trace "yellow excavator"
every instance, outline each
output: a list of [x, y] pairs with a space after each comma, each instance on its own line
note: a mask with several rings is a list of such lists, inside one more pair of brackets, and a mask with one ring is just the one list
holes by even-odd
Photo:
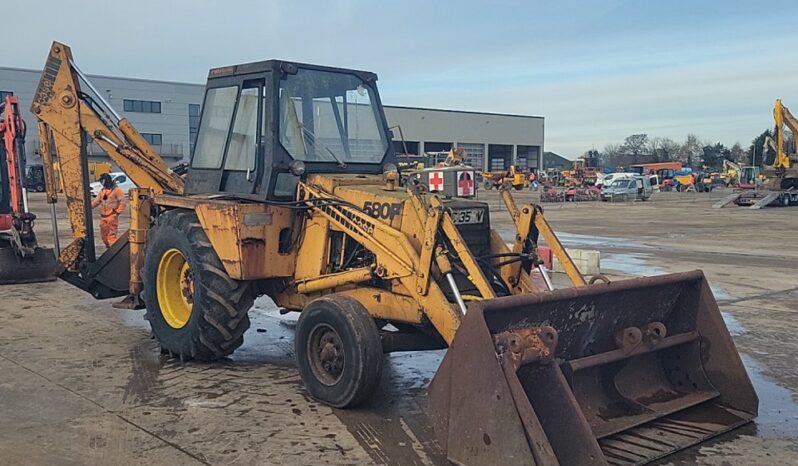
[[[757, 414], [758, 400], [704, 276], [700, 271], [612, 282], [585, 280], [562, 246], [537, 205], [516, 205], [506, 184], [500, 191], [515, 228], [511, 245], [491, 225], [488, 204], [470, 199], [442, 199], [413, 183], [400, 187], [388, 128], [373, 73], [275, 60], [210, 69], [196, 145], [185, 179], [173, 173], [126, 119], [120, 117], [77, 69], [67, 45], [52, 44], [31, 111], [38, 117], [45, 166], [52, 167], [50, 140], [56, 148], [74, 239], [59, 255], [65, 279], [100, 298], [123, 297], [124, 307], [146, 307], [146, 317], [163, 351], [176, 357], [211, 360], [229, 355], [240, 346], [250, 322], [247, 313], [257, 295], [269, 295], [283, 310], [300, 312], [295, 335], [296, 364], [308, 394], [329, 405], [345, 409], [368, 399], [380, 380], [384, 352], [449, 348], [429, 389], [429, 416], [449, 459], [458, 464], [642, 464], [749, 422]], [[99, 257], [94, 254], [84, 145], [89, 134], [140, 188], [131, 190], [131, 230]], [[563, 266], [573, 287], [554, 290], [536, 251], [542, 238]], [[540, 272], [545, 287], [531, 277]]]
[[[775, 123], [774, 137], [766, 136], [762, 148], [763, 154], [771, 150], [775, 152], [775, 157], [772, 165], [765, 165], [760, 171], [758, 167], [743, 167], [741, 184], [745, 187], [756, 188], [727, 198], [714, 206], [721, 207], [732, 201], [738, 205], [756, 209], [768, 206], [780, 206], [784, 207], [798, 205], [798, 159], [798, 154], [789, 154], [785, 126], [793, 134], [793, 140], [798, 131], [798, 121], [779, 98], [774, 103], [773, 114]], [[761, 186], [762, 190], [757, 189]]]
[[776, 99], [773, 110], [775, 125], [774, 133], [775, 141], [775, 150], [776, 154], [773, 165], [766, 168], [763, 172], [768, 179], [766, 181], [766, 188], [773, 190], [783, 190], [794, 189], [798, 192], [798, 154], [788, 154], [787, 149], [785, 130], [785, 125], [795, 137], [798, 133], [798, 121], [780, 99]]

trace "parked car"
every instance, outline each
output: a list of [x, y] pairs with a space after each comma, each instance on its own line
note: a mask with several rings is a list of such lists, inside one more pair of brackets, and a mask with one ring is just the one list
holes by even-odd
[[603, 187], [601, 193], [601, 201], [622, 201], [639, 199], [644, 201], [650, 198], [653, 192], [649, 176], [633, 175], [628, 178], [616, 179], [610, 184]]
[[[137, 188], [137, 185], [130, 180], [125, 173], [121, 172], [111, 172], [110, 175], [116, 183], [118, 187], [122, 189], [122, 191], [126, 193], [133, 188]], [[102, 189], [102, 185], [101, 182], [94, 182], [90, 184], [90, 192], [93, 197], [98, 195]]]
[[41, 192], [45, 192], [45, 182], [43, 168], [41, 165], [32, 165], [27, 167], [27, 169], [24, 184], [26, 189], [30, 191]]
[[600, 188], [605, 186], [609, 186], [613, 182], [617, 180], [624, 179], [629, 179], [636, 175], [632, 173], [617, 172], [613, 173], [605, 174], [601, 179], [597, 179], [596, 186]]

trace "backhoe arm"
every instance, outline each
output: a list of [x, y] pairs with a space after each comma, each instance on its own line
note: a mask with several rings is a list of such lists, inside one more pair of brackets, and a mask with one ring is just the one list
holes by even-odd
[[[94, 260], [94, 246], [86, 240], [92, 230], [88, 185], [90, 181], [85, 148], [87, 134], [104, 150], [118, 167], [140, 187], [148, 189], [155, 193], [171, 192], [182, 193], [184, 184], [183, 179], [173, 173], [156, 152], [126, 119], [120, 117], [93, 87], [75, 65], [69, 47], [54, 41], [49, 54], [32, 105], [32, 112], [39, 120], [40, 139], [49, 141], [51, 132], [59, 164], [59, 169], [74, 240], [61, 254], [61, 262], [69, 269], [75, 269], [81, 256]], [[46, 173], [53, 170], [53, 159], [48, 154], [42, 158]], [[84, 84], [92, 94], [83, 92], [80, 84]], [[47, 192], [51, 198], [55, 198], [55, 192]]]

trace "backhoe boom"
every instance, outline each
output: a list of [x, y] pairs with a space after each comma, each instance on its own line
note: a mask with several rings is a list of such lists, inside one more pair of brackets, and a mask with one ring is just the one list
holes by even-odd
[[[122, 239], [105, 261], [97, 261], [94, 244], [89, 185], [88, 157], [86, 151], [88, 135], [138, 187], [156, 194], [167, 192], [181, 194], [185, 185], [183, 179], [171, 171], [158, 154], [125, 118], [121, 118], [103, 98], [74, 64], [70, 48], [63, 44], [54, 41], [49, 54], [30, 110], [39, 120], [40, 141], [49, 141], [51, 137], [54, 143], [62, 186], [72, 230], [73, 241], [60, 252], [59, 261], [65, 268], [66, 279], [98, 296], [107, 294], [112, 275], [119, 275], [119, 267], [108, 267], [108, 263], [123, 264], [128, 256], [140, 254], [139, 245], [135, 242], [128, 253], [126, 237]], [[45, 176], [51, 180], [55, 161], [51, 154], [42, 154]], [[57, 196], [54, 183], [47, 183], [48, 199], [55, 200]], [[94, 262], [102, 262], [101, 267], [107, 267], [105, 277], [100, 277], [101, 271]], [[118, 261], [110, 260], [120, 254]], [[84, 83], [89, 93], [83, 90]]]

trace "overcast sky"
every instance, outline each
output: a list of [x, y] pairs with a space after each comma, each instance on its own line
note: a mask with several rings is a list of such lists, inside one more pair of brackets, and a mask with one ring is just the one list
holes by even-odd
[[86, 73], [204, 83], [209, 67], [274, 58], [365, 69], [379, 73], [382, 99], [387, 104], [540, 115], [546, 116], [546, 148], [572, 158], [593, 147], [600, 149], [633, 133], [672, 137], [680, 142], [691, 131], [706, 140], [746, 144], [772, 123], [772, 101], [778, 97], [798, 110], [798, 0], [743, 1], [727, 0], [683, 1], [609, 0], [577, 1], [521, 1], [515, 2], [464, 0], [447, 2], [426, 0], [267, 1], [141, 0], [120, 2], [109, 0], [28, 0], [4, 3], [2, 12], [5, 43], [0, 54], [0, 66], [41, 69], [52, 39], [70, 44], [79, 67]]

